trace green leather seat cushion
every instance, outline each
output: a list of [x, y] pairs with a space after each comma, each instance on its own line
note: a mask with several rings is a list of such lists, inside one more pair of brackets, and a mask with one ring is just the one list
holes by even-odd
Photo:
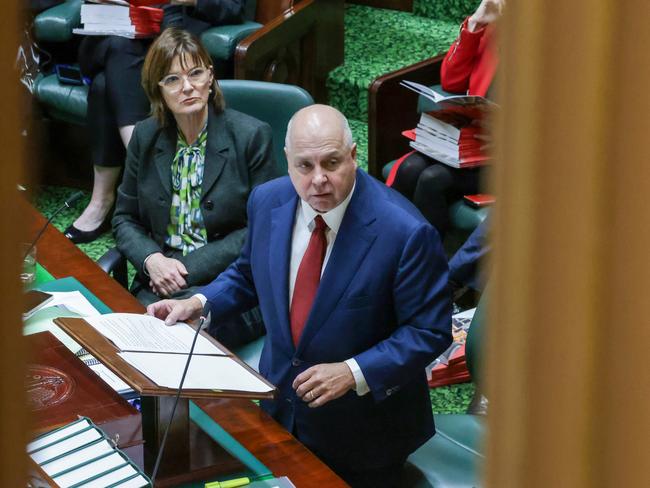
[[46, 107], [48, 112], [53, 118], [80, 125], [85, 124], [87, 105], [88, 86], [82, 86], [61, 84], [58, 80], [56, 75], [52, 74], [44, 77], [40, 77], [35, 84], [34, 93], [37, 99]]
[[264, 344], [265, 336], [263, 336], [233, 351], [235, 354], [254, 370], [259, 372], [259, 363], [262, 349]]
[[201, 34], [201, 41], [213, 59], [226, 61], [232, 58], [236, 47], [239, 42], [262, 27], [259, 23], [251, 21], [246, 21], [241, 24], [219, 26], [208, 29]]
[[[483, 437], [483, 419], [470, 415], [436, 415], [435, 420], [438, 433], [412, 454], [407, 461], [404, 478], [401, 485], [407, 488], [461, 488], [480, 487], [481, 464], [484, 456], [478, 451], [469, 446], [476, 446], [476, 439]], [[446, 433], [458, 435], [457, 439]]]
[[38, 41], [56, 42], [64, 42], [69, 40], [73, 37], [72, 29], [80, 26], [80, 12], [82, 0], [66, 0], [64, 3], [43, 11], [34, 17], [34, 32], [35, 36]]

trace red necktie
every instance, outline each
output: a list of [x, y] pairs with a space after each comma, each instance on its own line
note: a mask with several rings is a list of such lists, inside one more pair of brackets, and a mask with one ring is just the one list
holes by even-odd
[[308, 245], [299, 267], [295, 283], [290, 312], [291, 331], [294, 345], [297, 345], [308, 317], [319, 286], [321, 271], [325, 256], [327, 245], [325, 234], [327, 225], [319, 214], [314, 220], [315, 226]]

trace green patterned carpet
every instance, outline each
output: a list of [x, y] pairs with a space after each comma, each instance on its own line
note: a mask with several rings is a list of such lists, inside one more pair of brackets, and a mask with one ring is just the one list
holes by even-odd
[[344, 64], [331, 71], [327, 82], [330, 104], [338, 108], [349, 118], [360, 121], [367, 121], [368, 97], [368, 86], [377, 77], [423, 60], [442, 52], [446, 51], [458, 33], [458, 22], [442, 21], [417, 16], [409, 13], [348, 4], [346, 8], [345, 23], [345, 55]]
[[[362, 168], [367, 169], [367, 91], [370, 84], [376, 77], [415, 63], [445, 51], [456, 37], [460, 21], [475, 9], [479, 0], [414, 0], [414, 14], [355, 5], [346, 5], [345, 30], [345, 60], [343, 65], [333, 70], [328, 79], [330, 103], [338, 108], [349, 118], [352, 131], [358, 146], [358, 162]], [[465, 411], [474, 393], [474, 384], [468, 383], [429, 390], [433, 413], [461, 413]], [[34, 201], [36, 206], [45, 216], [60, 206], [66, 197], [75, 191], [69, 188], [43, 187]], [[107, 233], [95, 242], [78, 246], [95, 261], [116, 244], [111, 234]], [[61, 213], [52, 223], [61, 231], [75, 220], [76, 214], [73, 209]], [[88, 194], [76, 207], [83, 208], [88, 201]]]

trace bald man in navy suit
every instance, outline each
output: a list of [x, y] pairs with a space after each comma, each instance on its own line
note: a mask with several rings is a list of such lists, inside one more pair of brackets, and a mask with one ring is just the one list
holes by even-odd
[[193, 297], [182, 301], [164, 300], [150, 306], [147, 312], [171, 322], [198, 318], [206, 301], [216, 322], [259, 305], [268, 331], [259, 366], [261, 374], [278, 387], [279, 393], [273, 401], [263, 401], [261, 406], [354, 487], [398, 486], [401, 469], [408, 455], [435, 433], [424, 368], [450, 345], [451, 304], [447, 286], [447, 264], [437, 233], [410, 202], [357, 168], [355, 147], [346, 118], [329, 106], [313, 105], [298, 112], [288, 126], [286, 148], [290, 175], [261, 185], [252, 191], [248, 204], [248, 236], [240, 256], [230, 267]]

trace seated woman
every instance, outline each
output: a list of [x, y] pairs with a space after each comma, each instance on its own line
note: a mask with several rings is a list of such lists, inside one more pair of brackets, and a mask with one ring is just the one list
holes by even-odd
[[[91, 156], [94, 172], [93, 188], [90, 203], [72, 225], [65, 230], [65, 235], [75, 243], [91, 242], [110, 228], [110, 214], [115, 201], [115, 191], [125, 159], [125, 149], [129, 143], [135, 123], [149, 116], [149, 103], [141, 85], [141, 72], [146, 53], [151, 43], [151, 39], [130, 39], [114, 36], [86, 36], [80, 46], [79, 61], [83, 74], [92, 80], [88, 96], [88, 120], [91, 148]], [[212, 26], [239, 23], [243, 20], [245, 0], [171, 0], [170, 4], [162, 6], [164, 14], [162, 28], [173, 26], [187, 30], [197, 35]]]
[[[495, 23], [501, 14], [506, 0], [482, 0], [476, 11], [462, 23], [459, 36], [450, 48], [443, 61], [441, 69], [441, 83], [444, 90], [453, 93], [486, 96], [495, 74], [498, 62], [498, 58], [495, 49]], [[436, 161], [418, 152], [414, 152], [403, 160], [392, 172], [394, 176], [392, 187], [414, 202], [418, 208], [443, 237], [448, 229], [448, 202], [459, 198], [466, 194], [478, 193], [482, 167], [457, 169]]]
[[196, 37], [185, 31], [169, 27], [155, 40], [145, 58], [142, 76], [144, 89], [151, 103], [153, 116], [136, 125], [128, 148], [124, 178], [118, 190], [116, 208], [112, 222], [118, 248], [136, 268], [137, 274], [131, 290], [144, 305], [166, 297], [178, 298], [190, 296], [220, 273], [238, 256], [245, 239], [247, 222], [246, 205], [249, 194], [255, 186], [280, 175], [272, 154], [272, 133], [269, 125], [244, 114], [225, 108], [221, 91], [212, 73], [210, 57]]

